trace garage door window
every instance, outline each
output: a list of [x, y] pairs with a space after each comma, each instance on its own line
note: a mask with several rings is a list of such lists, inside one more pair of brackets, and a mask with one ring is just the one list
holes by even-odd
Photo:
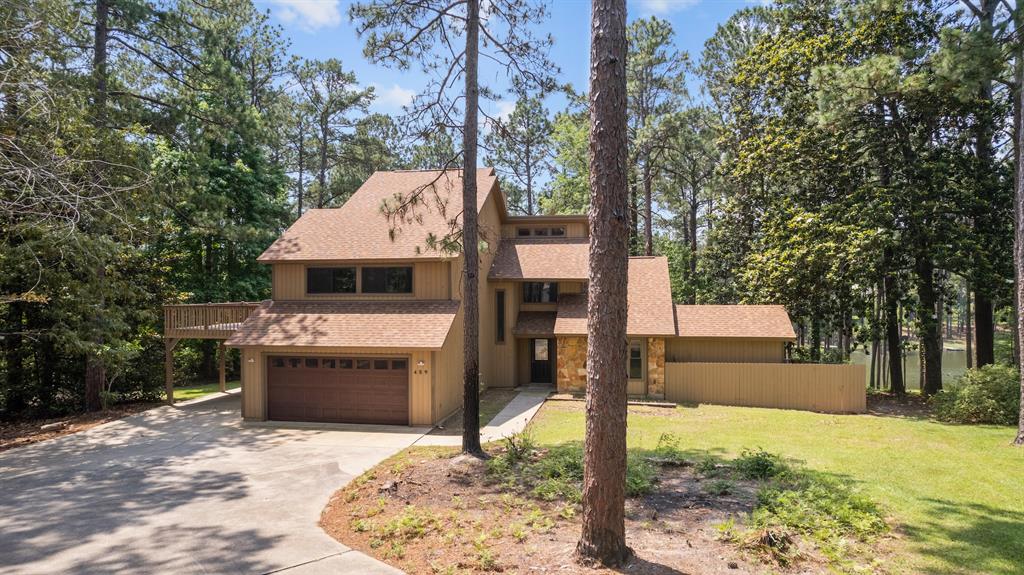
[[371, 364], [370, 360], [356, 360], [356, 369], [364, 370], [371, 368]]
[[393, 360], [391, 366], [393, 370], [403, 370], [407, 369], [407, 360]]

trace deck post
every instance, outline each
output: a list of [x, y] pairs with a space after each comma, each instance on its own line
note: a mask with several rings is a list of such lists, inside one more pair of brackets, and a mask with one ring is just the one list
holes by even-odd
[[226, 361], [226, 348], [223, 340], [218, 343], [219, 361], [219, 389], [221, 393], [226, 392], [226, 371], [225, 367]]
[[178, 340], [173, 338], [165, 338], [165, 379], [166, 401], [168, 405], [174, 405], [173, 386], [174, 382], [173, 375], [174, 358], [173, 354], [173, 350]]

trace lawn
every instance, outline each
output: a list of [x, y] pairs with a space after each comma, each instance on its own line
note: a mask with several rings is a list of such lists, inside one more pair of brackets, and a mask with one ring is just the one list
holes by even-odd
[[[865, 415], [832, 415], [795, 411], [701, 405], [697, 407], [658, 408], [630, 407], [628, 441], [630, 448], [654, 448], [663, 433], [675, 434], [684, 449], [734, 457], [744, 448], [763, 448], [804, 463], [809, 469], [850, 477], [897, 522], [897, 539], [889, 545], [896, 552], [887, 561], [887, 567], [895, 572], [941, 574], [987, 573], [1000, 575], [1024, 573], [1024, 450], [1008, 445], [1015, 431], [1008, 427], [947, 425], [924, 418]], [[536, 443], [549, 446], [582, 439], [584, 426], [583, 403], [548, 401], [529, 427]]]
[[[219, 391], [219, 383], [215, 383], [178, 387], [174, 387], [174, 397], [175, 401], [182, 401], [194, 399]], [[227, 382], [226, 386], [228, 390], [235, 389], [240, 387], [240, 381], [236, 380]]]

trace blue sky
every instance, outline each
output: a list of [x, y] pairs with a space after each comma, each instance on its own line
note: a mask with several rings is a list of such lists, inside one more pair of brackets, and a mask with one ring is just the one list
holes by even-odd
[[[362, 55], [362, 44], [347, 16], [349, 0], [256, 0], [257, 7], [270, 11], [275, 23], [280, 24], [292, 44], [292, 52], [304, 58], [323, 59], [334, 57], [341, 60], [346, 68], [355, 72], [361, 85], [374, 85], [377, 95], [372, 111], [400, 115], [402, 106], [427, 83], [424, 75], [415, 68], [405, 72], [369, 63]], [[714, 33], [716, 27], [737, 10], [750, 4], [752, 0], [628, 0], [629, 20], [654, 15], [669, 20], [675, 29], [677, 47], [698, 58], [704, 42]], [[551, 18], [539, 28], [544, 32], [551, 32], [555, 41], [550, 57], [561, 69], [561, 82], [569, 82], [580, 91], [586, 88], [589, 50], [589, 0], [550, 0]], [[489, 112], [500, 114], [511, 112], [512, 101], [485, 104]], [[562, 98], [554, 97], [546, 103], [553, 113], [564, 105]], [[503, 78], [480, 77], [482, 81], [498, 86], [506, 85]]]

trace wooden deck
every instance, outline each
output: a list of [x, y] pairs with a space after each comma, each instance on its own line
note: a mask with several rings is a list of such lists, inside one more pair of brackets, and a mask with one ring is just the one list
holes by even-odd
[[226, 372], [225, 368], [226, 350], [222, 342], [231, 336], [260, 304], [259, 302], [234, 302], [230, 303], [185, 304], [169, 304], [164, 306], [165, 374], [165, 384], [168, 404], [173, 404], [174, 360], [173, 351], [180, 339], [204, 339], [221, 340], [218, 346], [220, 392], [226, 391]]
[[178, 339], [225, 339], [231, 336], [245, 320], [261, 303], [255, 302], [237, 302], [233, 303], [177, 304], [164, 305], [164, 337]]

